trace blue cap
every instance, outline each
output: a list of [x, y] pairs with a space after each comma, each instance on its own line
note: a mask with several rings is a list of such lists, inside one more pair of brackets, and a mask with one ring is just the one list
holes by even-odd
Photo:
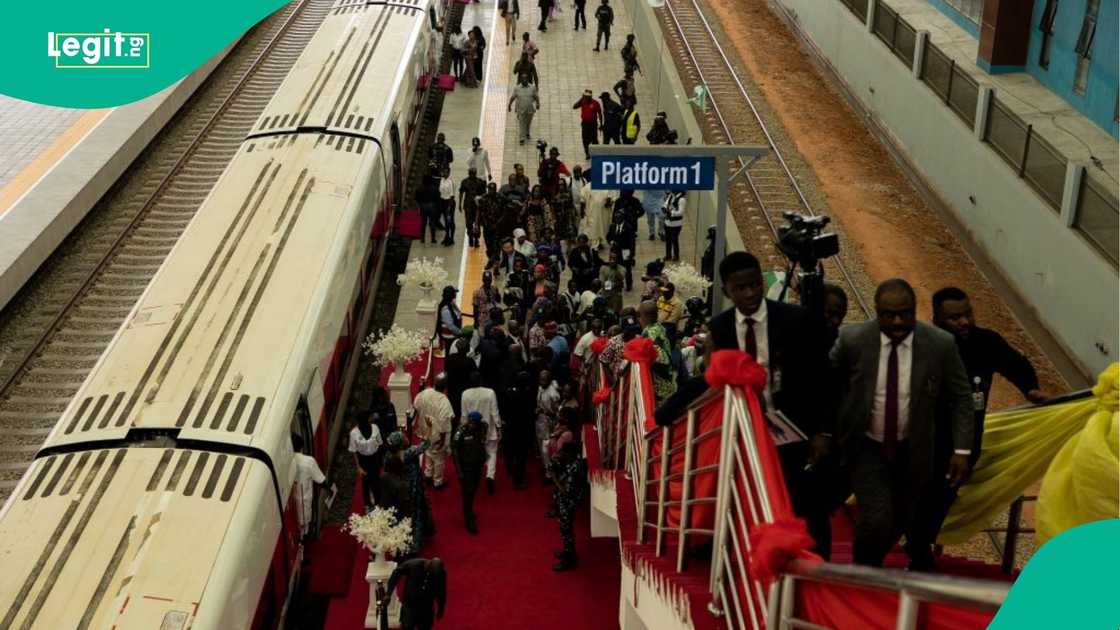
[[468, 413], [467, 417], [468, 421], [477, 422], [482, 420], [482, 414], [477, 411], [473, 411]]

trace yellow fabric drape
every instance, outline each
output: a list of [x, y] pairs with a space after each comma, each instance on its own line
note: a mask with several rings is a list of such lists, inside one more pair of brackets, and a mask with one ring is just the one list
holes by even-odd
[[[1015, 410], [987, 415], [985, 422], [983, 451], [969, 482], [963, 486], [944, 523], [938, 539], [940, 544], [960, 544], [991, 524], [1009, 505], [1045, 473], [1064, 446], [1083, 430], [1100, 407], [1107, 408], [1111, 399], [1112, 416], [1116, 413], [1116, 386], [1120, 364], [1113, 364], [1101, 376], [1092, 398], [1033, 409]], [[1103, 458], [1100, 448], [1111, 449], [1113, 498], [1116, 490], [1116, 427], [1113, 419], [1110, 444], [1098, 444], [1108, 432], [1105, 422], [1094, 423], [1082, 438], [1074, 442], [1073, 450], [1080, 443]], [[1073, 475], [1078, 485], [1090, 483], [1084, 476], [1092, 477], [1092, 486], [1101, 488], [1108, 483], [1107, 476], [1097, 463], [1075, 473], [1071, 469], [1075, 454], [1071, 452], [1063, 459], [1065, 474], [1071, 476], [1063, 483], [1073, 483]], [[1070, 512], [1080, 500], [1066, 500], [1060, 505], [1051, 498], [1051, 514]], [[1103, 498], [1097, 493], [1082, 499], [1097, 506]], [[1059, 522], [1058, 516], [1052, 516], [1054, 524]]]
[[1120, 419], [1117, 384], [1120, 373], [1115, 363], [1103, 376], [1094, 391], [1097, 408], [1084, 429], [1068, 441], [1051, 464], [1043, 480], [1036, 513], [1036, 540], [1039, 545], [1068, 529], [1089, 522], [1117, 517], [1120, 510]]

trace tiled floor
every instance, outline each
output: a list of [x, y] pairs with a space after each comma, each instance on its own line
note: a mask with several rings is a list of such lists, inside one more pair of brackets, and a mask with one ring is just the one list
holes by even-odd
[[[518, 24], [519, 35], [527, 30], [540, 48], [536, 61], [540, 82], [541, 108], [533, 120], [532, 135], [558, 147], [569, 169], [579, 164], [586, 166], [582, 149], [578, 112], [571, 107], [586, 88], [596, 95], [609, 90], [624, 72], [619, 52], [631, 27], [627, 3], [614, 3], [615, 21], [610, 50], [593, 52], [595, 35], [593, 17], [590, 30], [573, 31], [571, 5], [566, 5], [544, 34], [535, 29], [540, 16], [534, 3], [522, 2], [524, 12]], [[516, 117], [506, 112], [512, 78], [512, 66], [520, 52], [520, 41], [507, 48], [500, 18], [495, 29], [495, 0], [467, 5], [462, 30], [480, 24], [487, 38], [487, 71], [482, 89], [469, 89], [459, 86], [445, 98], [440, 129], [456, 154], [451, 173], [457, 182], [467, 175], [465, 163], [472, 137], [478, 136], [489, 151], [495, 181], [503, 182], [515, 163], [525, 164], [532, 180], [538, 157], [533, 143], [518, 145]], [[479, 284], [486, 261], [483, 249], [464, 248], [462, 217], [458, 215], [456, 242], [453, 247], [414, 242], [411, 258], [441, 256], [448, 271], [448, 283], [460, 287], [460, 302], [468, 312], [472, 293]], [[639, 242], [634, 290], [626, 295], [627, 304], [637, 303], [640, 290], [639, 278], [647, 262], [664, 255], [663, 242], [646, 240], [647, 231], [643, 220], [639, 227]], [[416, 288], [402, 290], [395, 323], [417, 330], [428, 325], [417, 317], [415, 307], [422, 296]], [[682, 260], [698, 267], [701, 244], [696, 242], [696, 233], [690, 213], [680, 239]], [[656, 113], [642, 108], [654, 88], [641, 74], [637, 78], [637, 95], [644, 136]]]
[[45, 106], [0, 95], [0, 187], [4, 186], [44, 149], [84, 114], [85, 110]]
[[[592, 3], [588, 3], [590, 30], [573, 31], [573, 14], [569, 4], [561, 3], [563, 11], [543, 34], [535, 29], [540, 14], [534, 6], [520, 19], [519, 32], [528, 31], [540, 50], [535, 61], [540, 79], [541, 106], [532, 123], [532, 136], [560, 149], [560, 157], [570, 169], [577, 165], [587, 166], [582, 147], [578, 111], [572, 107], [585, 89], [591, 89], [596, 98], [602, 91], [609, 91], [623, 75], [623, 63], [619, 52], [631, 25], [628, 2], [614, 2], [615, 20], [610, 49], [594, 52], [595, 32]], [[539, 156], [533, 143], [518, 144], [517, 118], [509, 114], [505, 124], [503, 177], [512, 172], [514, 163], [525, 164], [531, 179]], [[639, 227], [639, 243], [635, 273], [635, 290], [626, 295], [627, 304], [638, 302], [637, 280], [647, 261], [664, 256], [664, 243], [647, 241], [644, 220]], [[642, 137], [651, 124], [656, 112], [643, 108], [643, 103], [650, 103], [654, 85], [640, 74], [636, 82], [639, 114], [643, 122]], [[680, 238], [682, 261], [699, 266], [694, 224], [686, 218], [686, 225]], [[507, 90], [513, 78], [509, 69], [504, 76], [494, 73], [492, 78], [498, 79], [487, 84], [487, 92], [495, 95], [493, 103], [508, 101]], [[481, 269], [485, 262], [481, 253], [476, 252], [469, 270]], [[476, 287], [481, 273], [471, 273], [464, 279], [467, 286]], [[507, 51], [498, 50], [497, 59], [504, 51], [513, 58], [520, 53], [520, 46], [515, 44]], [[485, 128], [488, 135], [493, 128]], [[497, 153], [491, 148], [492, 157]]]

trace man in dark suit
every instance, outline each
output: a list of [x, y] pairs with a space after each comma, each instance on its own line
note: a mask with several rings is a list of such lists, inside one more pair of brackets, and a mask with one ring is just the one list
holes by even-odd
[[712, 349], [740, 349], [753, 356], [767, 371], [767, 382], [762, 399], [764, 409], [781, 412], [806, 435], [808, 439], [779, 446], [778, 451], [795, 513], [806, 520], [819, 554], [828, 559], [830, 553], [831, 535], [825, 487], [829, 486], [815, 467], [825, 455], [829, 441], [825, 419], [828, 415], [820, 403], [827, 399], [820, 393], [828, 374], [828, 351], [823, 320], [800, 306], [765, 299], [765, 290], [760, 263], [755, 256], [742, 251], [729, 253], [720, 263], [721, 287], [734, 306], [712, 317], [708, 325]]
[[[933, 570], [931, 547], [937, 528], [929, 526], [928, 509], [923, 509], [935, 487], [948, 481], [954, 488], [966, 481], [973, 438], [973, 420], [969, 383], [952, 335], [926, 323], [916, 322], [916, 296], [907, 281], [893, 278], [879, 285], [875, 298], [877, 320], [843, 327], [830, 353], [838, 382], [839, 404], [835, 438], [847, 462], [859, 508], [853, 550], [855, 563], [880, 566], [901, 533], [906, 533], [911, 570]], [[935, 437], [938, 432], [952, 436], [953, 453], [946, 459], [939, 451]]]

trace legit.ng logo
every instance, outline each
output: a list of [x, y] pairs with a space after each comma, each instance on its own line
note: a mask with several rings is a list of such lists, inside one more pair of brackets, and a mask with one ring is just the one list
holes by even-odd
[[56, 68], [143, 69], [151, 67], [150, 33], [111, 32], [107, 27], [103, 32], [93, 33], [48, 33], [48, 56], [52, 58]]

